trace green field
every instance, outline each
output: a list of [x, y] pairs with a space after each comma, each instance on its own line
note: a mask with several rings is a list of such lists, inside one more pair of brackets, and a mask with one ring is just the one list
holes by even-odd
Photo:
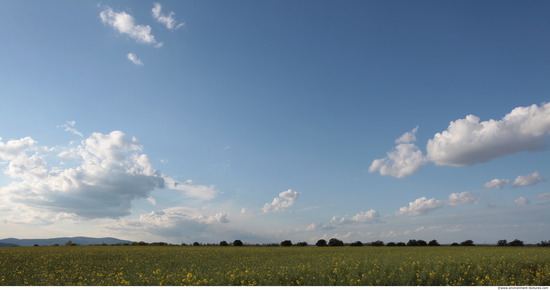
[[266, 286], [291, 285], [467, 285], [550, 285], [550, 248], [544, 247], [324, 247], [251, 247], [113, 246], [63, 246], [59, 247], [22, 247], [0, 248], [0, 285], [210, 285], [262, 285]]

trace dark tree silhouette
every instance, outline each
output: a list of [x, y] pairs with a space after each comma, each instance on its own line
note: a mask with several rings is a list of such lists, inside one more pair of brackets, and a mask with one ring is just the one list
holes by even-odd
[[308, 246], [308, 243], [304, 241], [305, 242], [299, 242], [295, 245], [300, 246]]
[[344, 242], [340, 240], [335, 238], [331, 238], [329, 241], [328, 246], [344, 246]]
[[428, 246], [440, 246], [440, 245], [437, 240], [433, 239], [435, 240], [431, 240], [428, 244]]
[[455, 242], [456, 243], [452, 243], [451, 246], [459, 246], [459, 244]]
[[459, 244], [462, 246], [475, 246], [474, 242], [471, 240], [466, 240], [462, 242]]
[[497, 246], [508, 246], [507, 240], [503, 239], [505, 240], [500, 240], [497, 242]]
[[389, 247], [397, 246], [398, 245], [394, 242], [390, 242], [385, 245]]
[[403, 242], [399, 242], [395, 245], [398, 246], [405, 246], [407, 245]]
[[516, 239], [511, 242], [507, 244], [509, 245], [507, 246], [524, 246], [524, 242], [520, 240]]
[[196, 246], [200, 246], [200, 243], [199, 242], [195, 242], [191, 245]]
[[233, 242], [233, 246], [243, 246], [243, 242], [240, 240], [236, 240]]
[[317, 241], [316, 246], [323, 247], [323, 246], [327, 246], [327, 241], [323, 239], [321, 239]]
[[354, 247], [357, 246], [363, 246], [363, 243], [359, 241], [355, 241], [357, 242], [353, 242], [349, 245]]
[[375, 241], [370, 244], [372, 246], [384, 246], [384, 242], [379, 240], [377, 241]]
[[292, 242], [289, 240], [285, 240], [281, 242], [280, 245], [285, 247], [289, 247], [292, 246]]
[[222, 246], [229, 246], [229, 245], [227, 241], [221, 241], [219, 245]]

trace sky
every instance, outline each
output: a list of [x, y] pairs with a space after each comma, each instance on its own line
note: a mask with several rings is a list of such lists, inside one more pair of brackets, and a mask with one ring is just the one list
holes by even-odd
[[534, 243], [550, 239], [550, 24], [549, 1], [398, 1], [280, 1], [262, 0], [210, 1], [25, 1], [3, 1], [0, 17], [0, 238], [47, 238], [73, 236], [113, 237], [135, 241], [180, 243], [232, 241], [238, 238], [246, 243], [277, 243], [283, 240], [314, 242], [335, 237], [346, 242], [433, 240], [448, 244], [470, 239], [477, 243], [494, 243], [503, 239]]

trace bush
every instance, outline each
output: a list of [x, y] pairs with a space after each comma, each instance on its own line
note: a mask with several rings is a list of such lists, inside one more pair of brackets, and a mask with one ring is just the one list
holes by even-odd
[[300, 246], [304, 247], [309, 245], [308, 244], [307, 242], [299, 242], [295, 245]]
[[398, 245], [394, 242], [389, 242], [389, 243], [385, 245], [387, 246], [396, 246]]
[[236, 240], [233, 242], [233, 246], [243, 246], [243, 242], [240, 240]]
[[344, 242], [340, 240], [335, 238], [331, 238], [329, 241], [328, 246], [344, 246]]
[[327, 246], [327, 241], [323, 239], [321, 239], [317, 241], [316, 246], [323, 247], [323, 246]]
[[228, 242], [226, 241], [222, 241], [218, 244], [221, 246], [229, 246]]
[[395, 245], [398, 246], [403, 247], [401, 246], [405, 246], [407, 245], [403, 242], [399, 242]]
[[289, 240], [285, 240], [281, 242], [280, 245], [284, 247], [288, 247], [292, 246], [292, 242]]
[[536, 245], [539, 245], [537, 246], [549, 247], [550, 245], [550, 240], [546, 241], [542, 241]]

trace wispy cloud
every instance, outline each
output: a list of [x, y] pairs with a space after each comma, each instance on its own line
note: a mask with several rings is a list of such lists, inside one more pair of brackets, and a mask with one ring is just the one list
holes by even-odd
[[111, 7], [107, 7], [102, 11], [100, 13], [100, 18], [103, 23], [107, 24], [121, 34], [126, 35], [133, 39], [139, 43], [154, 45], [156, 47], [161, 47], [162, 43], [157, 42], [154, 36], [151, 32], [151, 27], [148, 25], [140, 25], [136, 24], [133, 16], [123, 11], [121, 12], [115, 12]]
[[136, 65], [142, 66], [143, 64], [143, 62], [133, 53], [129, 53], [128, 52], [127, 57], [130, 61]]
[[184, 26], [184, 22], [177, 23], [175, 19], [174, 18], [175, 13], [174, 12], [170, 12], [166, 15], [161, 13], [162, 8], [161, 4], [157, 3], [154, 3], [154, 7], [152, 9], [152, 14], [155, 19], [160, 23], [166, 26], [166, 28], [170, 29], [171, 30], [176, 30]]
[[64, 124], [57, 127], [65, 128], [64, 129], [65, 131], [81, 137], [84, 137], [82, 136], [84, 135], [73, 127], [77, 124], [76, 123], [75, 121], [68, 121]]

